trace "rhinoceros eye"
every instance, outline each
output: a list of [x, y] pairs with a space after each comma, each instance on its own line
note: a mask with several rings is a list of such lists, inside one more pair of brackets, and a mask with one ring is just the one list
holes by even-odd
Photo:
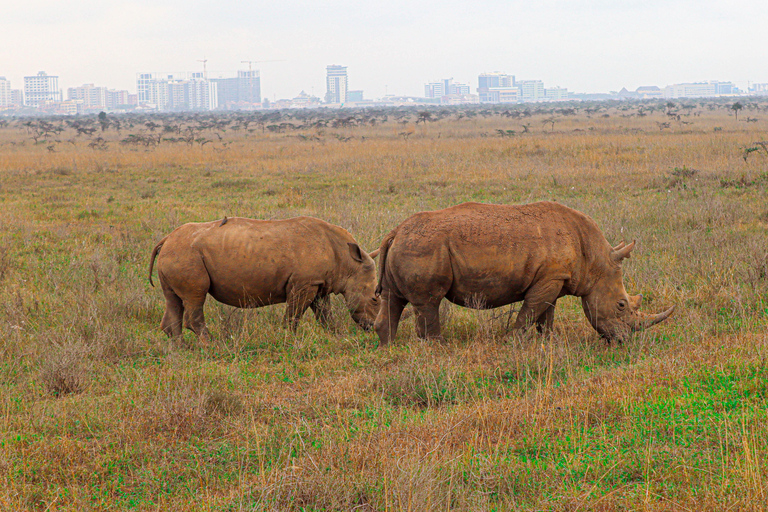
[[625, 309], [627, 306], [627, 302], [623, 299], [622, 299], [618, 301], [617, 306], [617, 307], [620, 311]]

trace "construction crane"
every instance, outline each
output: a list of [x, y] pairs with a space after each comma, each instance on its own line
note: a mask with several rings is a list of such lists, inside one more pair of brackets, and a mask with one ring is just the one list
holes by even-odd
[[208, 60], [208, 59], [204, 57], [204, 59], [200, 60], [198, 60], [198, 62], [202, 62], [204, 67], [204, 79], [207, 80], [207, 73], [206, 64]]
[[279, 59], [277, 60], [261, 60], [257, 61], [245, 60], [241, 61], [241, 63], [248, 63], [249, 65], [249, 72], [253, 71], [252, 70], [252, 64], [256, 63], [273, 62], [281, 62], [286, 60], [284, 59]]

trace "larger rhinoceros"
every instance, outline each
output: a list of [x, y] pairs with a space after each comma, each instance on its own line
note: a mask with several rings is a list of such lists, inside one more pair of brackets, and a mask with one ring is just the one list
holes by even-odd
[[493, 308], [524, 300], [513, 329], [524, 329], [536, 323], [538, 330], [552, 329], [556, 299], [566, 295], [581, 297], [584, 311], [591, 324], [600, 334], [609, 339], [624, 339], [629, 332], [654, 325], [669, 317], [675, 307], [655, 315], [647, 315], [639, 311], [642, 295], [629, 297], [622, 283], [621, 261], [630, 256], [636, 242], [612, 248], [594, 221], [583, 213], [553, 202], [540, 202], [519, 206], [467, 203], [436, 211], [418, 213], [407, 219], [386, 236], [380, 247], [379, 282], [377, 289], [383, 301], [374, 326], [383, 345], [394, 339], [403, 309], [410, 302], [416, 311], [416, 333], [421, 338], [440, 338], [439, 305], [443, 297], [458, 305], [479, 308]]
[[160, 241], [153, 250], [149, 270], [149, 279], [152, 284], [152, 270], [156, 255], [158, 274], [166, 301], [166, 307], [160, 328], [170, 336], [180, 336], [183, 325], [203, 338], [209, 337], [202, 310], [208, 293], [220, 302], [236, 307], [249, 308], [287, 302], [285, 323], [294, 330], [301, 316], [309, 306], [321, 323], [326, 324], [330, 310], [329, 294], [342, 294], [354, 320], [366, 330], [372, 326], [378, 312], [379, 301], [375, 294], [376, 279], [374, 258], [379, 250], [368, 254], [358, 246], [351, 234], [342, 228], [315, 218], [305, 217], [269, 221], [235, 217], [211, 222], [184, 224]]

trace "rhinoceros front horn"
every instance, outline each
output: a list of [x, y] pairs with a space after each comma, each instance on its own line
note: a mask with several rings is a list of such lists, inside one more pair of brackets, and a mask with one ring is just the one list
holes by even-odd
[[640, 314], [641, 317], [637, 325], [637, 329], [645, 329], [653, 326], [665, 320], [670, 317], [674, 310], [676, 306], [672, 306], [664, 312], [652, 315]]

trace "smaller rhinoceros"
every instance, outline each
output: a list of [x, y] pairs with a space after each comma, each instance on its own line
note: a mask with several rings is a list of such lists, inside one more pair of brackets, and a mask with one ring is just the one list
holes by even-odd
[[160, 328], [170, 336], [181, 336], [182, 324], [203, 339], [209, 338], [202, 309], [208, 293], [221, 303], [242, 308], [250, 308], [286, 302], [285, 324], [294, 330], [307, 307], [311, 308], [320, 323], [326, 325], [330, 312], [330, 294], [342, 294], [354, 321], [367, 330], [371, 327], [378, 313], [379, 301], [375, 294], [376, 278], [374, 260], [379, 251], [368, 254], [358, 246], [351, 234], [344, 229], [315, 218], [305, 217], [271, 221], [226, 217], [222, 220], [203, 223], [188, 223], [176, 229], [157, 244], [152, 253], [149, 269], [149, 278], [152, 285], [152, 270], [156, 256], [158, 274], [167, 305]]
[[381, 243], [378, 292], [383, 302], [374, 326], [383, 345], [394, 339], [404, 306], [411, 302], [416, 313], [416, 332], [420, 338], [440, 338], [439, 307], [442, 298], [466, 307], [494, 308], [523, 300], [513, 328], [517, 330], [536, 324], [539, 330], [552, 329], [556, 300], [565, 295], [581, 296], [584, 311], [592, 326], [607, 339], [623, 339], [632, 331], [652, 326], [670, 317], [674, 307], [655, 315], [647, 315], [639, 311], [642, 296], [629, 297], [622, 283], [621, 261], [629, 256], [636, 242], [611, 247], [593, 219], [579, 212], [552, 201], [516, 206], [467, 203], [440, 210], [415, 214], [395, 228]]

